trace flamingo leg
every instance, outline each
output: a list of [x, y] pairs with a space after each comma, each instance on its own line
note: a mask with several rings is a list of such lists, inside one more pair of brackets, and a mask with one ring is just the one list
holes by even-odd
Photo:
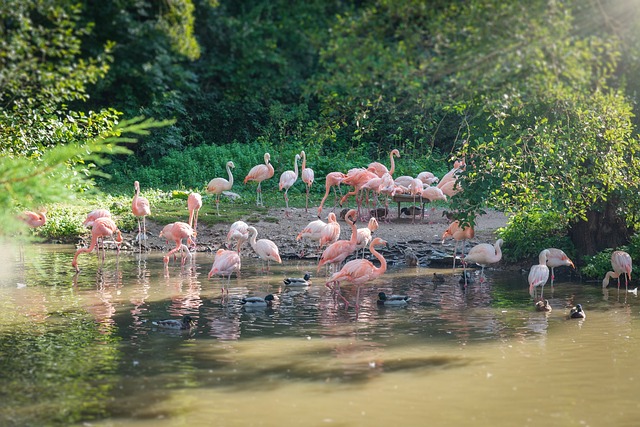
[[220, 216], [219, 209], [219, 199], [220, 195], [218, 193], [216, 196], [216, 207], [217, 215]]

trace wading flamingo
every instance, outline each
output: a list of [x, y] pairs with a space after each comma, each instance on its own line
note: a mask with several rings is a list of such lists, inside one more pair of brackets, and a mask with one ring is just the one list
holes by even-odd
[[285, 189], [284, 195], [284, 199], [286, 204], [285, 217], [289, 216], [288, 208], [289, 210], [288, 200], [289, 202], [288, 194], [288, 190], [294, 185], [298, 178], [298, 163], [297, 163], [300, 158], [300, 154], [295, 154], [294, 161], [294, 170], [288, 170], [282, 173], [279, 180], [279, 191], [282, 191], [282, 189]]
[[367, 227], [359, 228], [357, 230], [357, 240], [356, 251], [362, 249], [363, 259], [364, 257], [364, 250], [370, 243], [372, 239], [372, 233], [376, 231], [379, 227], [379, 223], [375, 217], [370, 217]]
[[548, 248], [549, 254], [548, 252], [546, 264], [551, 270], [551, 286], [553, 287], [555, 275], [554, 274], [554, 268], [562, 266], [570, 266], [575, 269], [574, 263], [572, 261], [562, 250], [555, 248]]
[[[92, 238], [89, 247], [77, 249], [72, 262], [72, 266], [75, 268], [76, 272], [80, 271], [77, 261], [78, 257], [81, 253], [90, 253], [96, 246], [99, 237], [110, 237], [116, 234], [115, 240], [118, 244], [118, 254], [120, 249], [119, 244], [123, 241], [121, 233], [112, 219], [107, 217], [103, 217], [95, 220], [91, 230]], [[103, 262], [104, 260], [104, 250], [103, 252]]]
[[306, 155], [304, 150], [301, 151], [302, 161], [302, 181], [305, 183], [306, 191], [305, 212], [308, 212], [308, 205], [309, 193], [312, 185], [314, 181], [314, 173], [313, 169], [306, 167]]
[[[140, 186], [138, 181], [134, 181], [134, 187], [135, 193], [132, 202], [132, 209], [133, 215], [137, 217], [138, 223], [138, 232], [137, 239], [139, 243], [139, 250], [140, 252], [142, 247], [141, 240], [147, 240], [146, 231], [146, 222], [145, 220], [146, 216], [150, 215], [150, 204], [147, 198], [140, 196]], [[142, 218], [142, 228], [141, 225], [140, 218]]]
[[389, 153], [391, 167], [392, 168], [388, 169], [382, 164], [378, 162], [373, 162], [369, 164], [367, 169], [372, 172], [376, 174], [377, 176], [382, 177], [386, 173], [393, 175], [395, 170], [395, 166], [394, 157], [400, 157], [399, 149], [394, 149]]
[[323, 206], [327, 198], [331, 188], [333, 188], [335, 197], [334, 202], [334, 209], [337, 204], [338, 198], [335, 186], [337, 187], [341, 197], [342, 195], [340, 185], [347, 176], [343, 173], [339, 172], [330, 172], [325, 179], [325, 193], [318, 208], [317, 216], [320, 218], [322, 212]]
[[501, 247], [503, 243], [503, 239], [498, 239], [494, 245], [483, 243], [477, 245], [472, 248], [463, 260], [463, 265], [466, 269], [466, 264], [471, 263], [477, 264], [481, 266], [481, 273], [480, 282], [484, 281], [484, 269], [487, 265], [499, 262], [502, 256]]
[[[166, 225], [160, 234], [161, 237], [164, 237], [175, 242], [176, 247], [168, 252], [163, 258], [164, 264], [168, 264], [170, 256], [176, 252], [182, 249], [182, 240], [187, 238], [187, 244], [192, 246], [193, 242], [191, 238], [196, 236], [196, 234], [191, 226], [187, 223], [178, 221], [173, 223], [170, 227]], [[184, 266], [185, 259], [183, 256], [182, 263]]]
[[[387, 263], [384, 257], [375, 250], [375, 246], [386, 245], [386, 241], [376, 236], [372, 241], [369, 247], [370, 251], [381, 263], [381, 267], [376, 267], [371, 261], [363, 259], [356, 259], [348, 262], [337, 272], [330, 277], [325, 284], [328, 288], [339, 291], [340, 283], [344, 281], [354, 284], [357, 288], [356, 303], [356, 309], [359, 309], [359, 296], [360, 286], [375, 279], [384, 273], [387, 268]], [[344, 301], [347, 308], [349, 304], [347, 300], [340, 295]]]
[[199, 211], [202, 206], [202, 196], [198, 193], [193, 192], [188, 195], [187, 204], [190, 215], [189, 216], [189, 224], [194, 230], [197, 234], [197, 227], [198, 217]]
[[[229, 281], [232, 274], [234, 273], [239, 274], [241, 267], [241, 258], [237, 251], [231, 250], [219, 249], [216, 253], [210, 272], [208, 274], [208, 278], [211, 278], [215, 274], [223, 276], [227, 276], [227, 282]], [[225, 294], [225, 287], [223, 283], [221, 290], [224, 297]], [[226, 289], [226, 294], [228, 294], [228, 286]]]
[[[318, 251], [320, 247], [319, 243], [322, 236], [322, 232], [327, 225], [328, 224], [320, 219], [309, 222], [306, 227], [302, 229], [300, 233], [297, 235], [296, 240], [298, 241], [304, 238], [312, 241], [313, 242], [318, 242]], [[300, 256], [304, 256], [304, 246], [303, 250]], [[332, 215], [335, 217], [335, 214]]]
[[241, 247], [249, 238], [248, 228], [248, 224], [240, 220], [233, 223], [230, 227], [229, 231], [227, 235], [226, 242], [227, 248], [231, 248], [232, 241], [236, 241], [236, 251], [240, 254]]
[[613, 270], [606, 273], [602, 283], [603, 289], [608, 286], [610, 278], [618, 278], [618, 291], [620, 287], [620, 274], [624, 275], [625, 279], [625, 288], [628, 292], [628, 281], [631, 280], [632, 264], [632, 260], [629, 254], [623, 251], [614, 251], [611, 256], [611, 263]]
[[455, 268], [458, 242], [462, 242], [462, 253], [461, 258], [464, 263], [464, 252], [466, 241], [473, 238], [475, 234], [474, 228], [469, 225], [462, 228], [461, 229], [460, 224], [458, 220], [452, 222], [442, 235], [442, 243], [444, 244], [446, 238], [451, 237], [455, 240], [453, 256], [453, 268]]
[[327, 247], [322, 254], [317, 269], [318, 272], [322, 266], [326, 264], [339, 266], [343, 261], [357, 249], [357, 229], [355, 223], [357, 211], [351, 208], [345, 216], [345, 221], [351, 226], [351, 236], [350, 240], [338, 240]]
[[337, 221], [336, 215], [331, 211], [328, 216], [328, 221], [324, 229], [322, 230], [321, 235], [319, 242], [319, 247], [321, 248], [326, 245], [330, 244], [338, 240], [340, 233], [340, 225]]
[[261, 185], [262, 181], [272, 178], [274, 174], [274, 169], [270, 162], [270, 154], [265, 152], [264, 157], [264, 164], [260, 164], [253, 167], [245, 178], [243, 183], [245, 184], [249, 181], [254, 181], [258, 183], [256, 191], [257, 195], [256, 202], [257, 206], [264, 206], [262, 195]]
[[270, 261], [273, 261], [278, 263], [282, 263], [282, 262], [277, 245], [272, 241], [268, 239], [260, 239], [256, 241], [258, 231], [254, 226], [248, 227], [249, 235], [249, 241], [253, 249], [260, 258], [267, 263], [267, 271], [269, 271]]
[[541, 286], [541, 291], [540, 298], [542, 301], [544, 287], [549, 277], [549, 267], [547, 266], [547, 262], [550, 251], [546, 249], [541, 251], [539, 255], [539, 263], [531, 267], [528, 277], [529, 291], [530, 295], [535, 298], [535, 291], [536, 287]]
[[226, 168], [228, 176], [228, 180], [224, 178], [220, 177], [214, 178], [208, 183], [207, 188], [207, 192], [216, 195], [216, 210], [219, 217], [219, 202], [220, 196], [222, 192], [231, 190], [234, 182], [232, 173], [231, 169], [236, 167], [232, 161], [228, 161], [226, 164]]

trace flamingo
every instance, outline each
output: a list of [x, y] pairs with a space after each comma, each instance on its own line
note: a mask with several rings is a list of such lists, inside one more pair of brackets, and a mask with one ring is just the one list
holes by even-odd
[[354, 195], [356, 199], [356, 203], [358, 208], [358, 213], [360, 216], [361, 203], [361, 199], [358, 195], [361, 189], [367, 182], [373, 178], [377, 178], [379, 176], [374, 173], [368, 170], [360, 168], [355, 168], [348, 171], [346, 178], [343, 179], [343, 183], [353, 186], [354, 190], [347, 193], [340, 199], [340, 206], [342, 206], [349, 196]]
[[[145, 220], [146, 216], [150, 215], [150, 204], [147, 198], [140, 196], [140, 186], [138, 181], [134, 181], [134, 187], [135, 193], [132, 202], [132, 209], [133, 215], [137, 217], [138, 221], [138, 234], [137, 239], [139, 243], [139, 251], [141, 251], [141, 240], [146, 240], [146, 224]], [[142, 229], [141, 226], [140, 219], [142, 216]]]
[[[421, 194], [422, 199], [427, 199], [431, 203], [435, 201], [440, 200], [446, 201], [447, 197], [439, 187], [433, 186], [428, 187], [424, 188]], [[435, 206], [432, 206], [431, 211], [435, 211]]]
[[443, 189], [446, 184], [448, 191], [454, 190], [453, 184], [449, 183], [457, 181], [457, 176], [460, 172], [466, 168], [466, 164], [464, 159], [455, 161], [452, 169], [444, 175], [437, 185], [437, 187]]
[[105, 209], [95, 209], [89, 213], [83, 223], [83, 226], [89, 227], [93, 227], [94, 221], [98, 218], [104, 217], [111, 218], [111, 214], [109, 210]]
[[391, 169], [389, 170], [382, 164], [378, 162], [373, 162], [369, 164], [367, 169], [372, 172], [376, 174], [377, 176], [382, 177], [386, 173], [393, 175], [395, 170], [395, 166], [394, 157], [400, 157], [399, 150], [393, 149], [389, 155], [390, 157]]
[[618, 291], [620, 287], [620, 275], [623, 274], [625, 278], [625, 288], [628, 292], [628, 281], [631, 280], [632, 260], [629, 254], [623, 251], [614, 251], [611, 256], [611, 263], [613, 270], [606, 273], [602, 283], [603, 290], [608, 286], [610, 278], [618, 278]]
[[[328, 224], [320, 219], [309, 222], [306, 227], [302, 229], [300, 233], [297, 235], [296, 240], [298, 241], [304, 238], [313, 241], [320, 242], [322, 236], [322, 232], [327, 225]], [[333, 215], [335, 219], [335, 214], [331, 213], [328, 215]], [[303, 248], [303, 253], [301, 256], [305, 253]], [[320, 244], [318, 248], [320, 250]]]
[[355, 217], [358, 211], [351, 209], [345, 216], [345, 220], [351, 227], [352, 234], [350, 240], [338, 240], [327, 247], [324, 251], [320, 259], [317, 269], [318, 272], [322, 266], [326, 264], [340, 265], [343, 261], [357, 249], [357, 229], [355, 223]]
[[312, 185], [314, 181], [314, 173], [313, 169], [306, 167], [306, 155], [305, 150], [301, 151], [302, 161], [302, 180], [305, 184], [306, 188], [305, 212], [308, 212], [308, 205], [309, 193]]
[[421, 180], [425, 185], [431, 185], [438, 182], [440, 180], [433, 173], [426, 171], [425, 171], [418, 174], [417, 178]]
[[294, 185], [298, 178], [298, 163], [297, 163], [300, 158], [300, 154], [296, 154], [294, 160], [294, 171], [288, 170], [281, 174], [279, 182], [279, 191], [282, 191], [282, 189], [285, 189], [284, 195], [284, 199], [286, 204], [285, 216], [289, 216], [288, 209], [289, 209], [288, 200], [289, 202], [288, 194], [288, 190]]
[[226, 164], [226, 168], [228, 176], [228, 180], [224, 178], [220, 177], [214, 178], [208, 183], [207, 188], [207, 192], [211, 193], [216, 195], [216, 210], [219, 217], [219, 202], [220, 196], [222, 192], [231, 190], [234, 181], [233, 176], [231, 169], [236, 167], [232, 161], [228, 161]]
[[370, 243], [372, 239], [372, 233], [376, 231], [379, 227], [379, 223], [375, 217], [370, 217], [367, 227], [359, 228], [357, 230], [357, 240], [356, 251], [359, 251], [359, 249], [363, 249], [363, 259], [364, 257], [364, 250]]
[[549, 267], [547, 266], [547, 262], [550, 251], [546, 249], [541, 251], [539, 255], [539, 263], [531, 267], [528, 277], [529, 288], [529, 292], [531, 296], [535, 298], [535, 289], [537, 286], [541, 286], [541, 291], [540, 298], [542, 298], [544, 287], [549, 277]]
[[278, 248], [274, 242], [270, 240], [266, 239], [260, 239], [256, 241], [257, 235], [257, 229], [252, 226], [248, 227], [249, 235], [249, 241], [253, 249], [256, 253], [263, 261], [266, 260], [267, 264], [267, 271], [269, 271], [269, 262], [272, 261], [279, 263], [282, 263]]
[[483, 281], [484, 275], [484, 269], [487, 265], [499, 262], [502, 256], [501, 247], [503, 243], [503, 239], [498, 239], [494, 245], [483, 243], [477, 245], [472, 248], [463, 260], [463, 266], [469, 263], [475, 263], [481, 266], [481, 282]]
[[[168, 264], [170, 255], [182, 249], [182, 239], [186, 239], [189, 244], [193, 244], [191, 238], [196, 236], [196, 234], [191, 226], [187, 223], [178, 221], [168, 225], [161, 231], [160, 236], [172, 240], [176, 243], [176, 247], [168, 252], [163, 258], [164, 265]], [[183, 265], [186, 259], [183, 256], [182, 263]]]
[[411, 183], [414, 179], [414, 177], [413, 177], [405, 175], [395, 178], [394, 179], [395, 184], [404, 187], [408, 188]]
[[[174, 228], [175, 223], [170, 223], [165, 225], [159, 234], [159, 237], [164, 237], [167, 241], [168, 244], [170, 240], [176, 242], [176, 238], [174, 236], [174, 231], [173, 226]], [[182, 264], [184, 265], [187, 258], [190, 262], [192, 256], [187, 246], [178, 242], [177, 244], [180, 244], [180, 251], [182, 255]], [[195, 243], [189, 239], [188, 242], [190, 244]], [[175, 260], [175, 254], [174, 257]]]
[[236, 249], [239, 254], [242, 246], [249, 238], [248, 229], [248, 224], [240, 220], [233, 223], [230, 227], [229, 231], [227, 235], [226, 242], [227, 247], [230, 247], [232, 241], [236, 240], [237, 247]]
[[[332, 274], [325, 284], [328, 288], [333, 289], [329, 284], [334, 283], [339, 288], [341, 281], [346, 281], [357, 286], [356, 309], [359, 309], [359, 296], [360, 286], [375, 279], [384, 273], [387, 268], [387, 263], [384, 257], [375, 250], [375, 246], [386, 245], [386, 241], [376, 236], [369, 245], [370, 252], [381, 262], [381, 267], [376, 267], [371, 261], [363, 259], [357, 259], [347, 262], [340, 271]], [[347, 307], [349, 303], [343, 298]]]
[[334, 187], [338, 187], [341, 197], [342, 195], [340, 185], [347, 175], [340, 172], [330, 172], [325, 179], [325, 193], [318, 208], [317, 214], [319, 219], [320, 217], [324, 203], [326, 200], [331, 189], [333, 187], [335, 197], [334, 206], [334, 210], [336, 205], [337, 199], [337, 193]]
[[570, 266], [575, 269], [575, 267], [572, 261], [562, 250], [554, 248], [548, 248], [547, 263], [546, 261], [547, 266], [551, 268], [551, 285], [553, 288], [554, 278], [555, 278], [554, 271], [554, 267], [565, 266]]
[[256, 202], [257, 206], [264, 206], [262, 196], [261, 189], [261, 185], [262, 181], [272, 178], [274, 174], [274, 169], [270, 162], [270, 154], [265, 152], [264, 157], [264, 164], [260, 164], [253, 167], [245, 178], [243, 183], [245, 184], [249, 181], [254, 181], [258, 183], [257, 190], [256, 189], [257, 197]]
[[324, 229], [322, 230], [321, 235], [319, 242], [319, 247], [321, 248], [325, 245], [330, 244], [338, 240], [340, 233], [340, 226], [334, 213], [330, 212], [328, 216], [328, 221]]
[[[423, 182], [419, 179], [417, 178], [413, 178], [408, 187], [409, 193], [413, 198], [413, 204], [415, 205], [416, 196], [419, 195], [422, 200], [423, 184]], [[415, 223], [415, 209], [412, 216], [412, 224]]]
[[189, 225], [193, 228], [196, 233], [197, 231], [197, 227], [198, 215], [199, 211], [202, 206], [202, 196], [198, 193], [193, 192], [188, 195], [187, 204], [190, 215], [189, 216]]
[[[119, 245], [123, 240], [121, 233], [112, 219], [107, 217], [103, 217], [95, 220], [91, 232], [92, 236], [90, 244], [88, 248], [81, 248], [77, 249], [72, 262], [72, 265], [75, 269], [77, 274], [80, 270], [77, 262], [78, 256], [82, 253], [90, 253], [96, 246], [99, 237], [113, 236], [115, 232], [117, 236], [115, 240], [118, 244], [118, 254], [119, 252]], [[104, 259], [104, 252], [103, 254], [103, 261]]]
[[460, 222], [456, 220], [457, 221], [452, 222], [442, 235], [442, 243], [444, 243], [446, 238], [450, 236], [455, 240], [453, 256], [453, 268], [455, 268], [456, 257], [457, 251], [457, 246], [459, 242], [462, 242], [462, 254], [461, 259], [464, 259], [464, 249], [466, 242], [466, 240], [471, 239], [475, 236], [474, 228], [469, 225], [461, 228], [460, 226]]
[[[239, 253], [233, 250], [218, 249], [215, 256], [210, 272], [208, 274], [208, 278], [211, 278], [215, 274], [223, 276], [227, 276], [227, 281], [229, 281], [231, 276], [234, 272], [238, 274], [241, 268], [241, 259]], [[223, 296], [225, 293], [224, 283], [221, 289]], [[228, 287], [225, 292], [228, 294]]]

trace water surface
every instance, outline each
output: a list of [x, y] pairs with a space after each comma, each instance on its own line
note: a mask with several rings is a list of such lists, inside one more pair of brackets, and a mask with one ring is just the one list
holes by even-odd
[[[524, 275], [488, 270], [486, 283], [475, 283], [466, 290], [458, 284], [459, 271], [394, 267], [369, 286], [361, 288], [360, 310], [355, 314], [355, 289], [344, 285], [342, 294], [352, 303], [347, 310], [317, 276], [308, 288], [285, 288], [281, 279], [315, 271], [315, 264], [288, 260], [263, 274], [260, 262], [245, 254], [241, 276], [228, 281], [229, 297], [221, 299], [222, 278], [207, 278], [214, 254], [197, 253], [191, 264], [181, 268], [179, 259], [163, 269], [162, 253], [106, 255], [104, 263], [94, 254], [80, 256], [81, 273], [74, 276], [71, 264], [74, 248], [56, 245], [34, 245], [26, 249], [24, 262], [18, 262], [17, 250], [5, 249], [5, 265], [0, 266], [0, 373], [0, 425], [186, 426], [379, 425], [484, 426], [538, 425], [563, 426], [638, 425], [640, 383], [635, 368], [640, 356], [638, 325], [640, 305], [636, 296], [613, 288], [605, 295], [596, 283], [561, 282], [544, 291], [554, 310], [547, 314], [534, 311]], [[152, 321], [167, 318], [179, 319], [187, 313], [197, 321], [191, 332], [159, 330]], [[377, 292], [409, 294], [413, 300], [405, 307], [378, 307]], [[242, 296], [275, 294], [273, 307], [248, 310], [240, 304]], [[587, 320], [567, 320], [568, 308], [580, 302], [587, 312]], [[434, 284], [431, 280], [434, 272], [447, 274], [445, 284]]]

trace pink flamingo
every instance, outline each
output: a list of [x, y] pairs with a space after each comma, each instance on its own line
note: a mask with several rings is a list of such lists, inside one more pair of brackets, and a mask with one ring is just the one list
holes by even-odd
[[[369, 248], [370, 252], [380, 261], [381, 266], [376, 268], [371, 261], [363, 259], [357, 259], [349, 261], [343, 266], [341, 270], [335, 273], [329, 278], [324, 285], [331, 289], [339, 289], [340, 282], [346, 281], [357, 286], [356, 309], [359, 309], [359, 296], [360, 286], [375, 279], [384, 273], [387, 268], [387, 263], [384, 257], [375, 250], [375, 246], [386, 245], [386, 241], [376, 236], [371, 242]], [[347, 307], [348, 307], [348, 301], [342, 297]], [[329, 284], [335, 284], [333, 288]]]
[[620, 275], [623, 274], [625, 278], [625, 288], [628, 292], [628, 281], [631, 280], [632, 264], [632, 260], [629, 254], [623, 251], [614, 251], [611, 256], [611, 263], [613, 270], [606, 273], [602, 283], [603, 290], [607, 287], [611, 278], [618, 278], [618, 291], [620, 287]]
[[367, 169], [372, 172], [376, 174], [377, 176], [382, 177], [386, 173], [393, 175], [395, 170], [395, 166], [394, 157], [400, 157], [399, 150], [393, 149], [390, 153], [390, 157], [391, 169], [387, 169], [384, 165], [378, 162], [373, 162], [369, 164]]
[[330, 212], [328, 216], [328, 221], [325, 227], [321, 232], [321, 236], [319, 242], [319, 247], [321, 248], [325, 245], [330, 244], [338, 240], [340, 233], [340, 226], [334, 213]]
[[431, 185], [438, 182], [440, 180], [431, 172], [425, 171], [418, 174], [417, 178], [421, 180], [425, 185]]
[[[82, 253], [90, 253], [96, 246], [99, 237], [110, 237], [116, 234], [116, 238], [115, 239], [118, 244], [118, 254], [120, 249], [119, 245], [123, 240], [121, 233], [112, 219], [107, 217], [96, 218], [93, 224], [91, 233], [92, 237], [90, 244], [88, 248], [79, 248], [76, 252], [72, 264], [72, 265], [78, 273], [80, 270], [77, 262], [78, 256]], [[104, 259], [104, 251], [103, 253], [103, 261]]]
[[352, 209], [345, 215], [345, 221], [350, 225], [352, 233], [350, 240], [338, 240], [327, 247], [324, 251], [320, 259], [317, 269], [318, 272], [323, 265], [327, 264], [339, 266], [344, 260], [356, 250], [357, 242], [357, 229], [355, 223], [356, 210]]
[[[227, 276], [227, 281], [229, 281], [232, 274], [234, 273], [239, 274], [241, 267], [241, 259], [238, 252], [231, 250], [219, 249], [216, 253], [210, 272], [208, 274], [208, 278], [211, 278], [215, 274], [223, 276]], [[221, 289], [224, 297], [225, 291], [224, 283]], [[225, 292], [228, 294], [228, 287]]]
[[220, 177], [214, 178], [208, 183], [207, 188], [207, 192], [211, 193], [216, 195], [216, 208], [218, 216], [220, 216], [219, 211], [219, 203], [220, 195], [225, 191], [229, 191], [232, 187], [234, 182], [232, 173], [231, 169], [236, 167], [232, 161], [228, 161], [226, 164], [226, 168], [228, 176], [228, 180], [224, 178]]
[[549, 250], [545, 250], [541, 251], [539, 255], [539, 263], [531, 267], [528, 277], [529, 288], [529, 292], [531, 296], [535, 298], [535, 290], [537, 286], [541, 286], [540, 301], [543, 297], [543, 290], [546, 283], [549, 277], [549, 268], [547, 265]]
[[288, 194], [288, 190], [294, 185], [298, 178], [298, 160], [300, 159], [300, 155], [296, 153], [294, 160], [294, 170], [288, 170], [282, 173], [279, 180], [279, 191], [282, 191], [282, 189], [285, 189], [284, 198], [286, 205], [285, 217], [289, 216], [288, 210], [289, 208], [288, 201], [289, 201]]
[[[140, 196], [140, 186], [138, 181], [134, 181], [134, 187], [135, 193], [132, 202], [132, 209], [133, 215], [137, 217], [138, 221], [138, 234], [137, 239], [139, 243], [139, 249], [141, 252], [141, 240], [146, 240], [146, 224], [145, 220], [146, 216], [150, 215], [150, 204], [147, 198]], [[141, 229], [140, 217], [142, 217], [142, 227]]]
[[460, 226], [460, 222], [456, 220], [457, 221], [452, 222], [442, 235], [442, 243], [444, 244], [446, 238], [451, 237], [455, 240], [453, 258], [453, 268], [455, 268], [456, 257], [457, 253], [457, 247], [459, 242], [462, 242], [462, 254], [461, 259], [465, 260], [464, 259], [464, 249], [466, 240], [472, 239], [475, 235], [474, 228], [469, 225], [461, 228]]
[[[431, 203], [435, 201], [440, 200], [446, 201], [447, 197], [439, 187], [433, 186], [429, 186], [422, 191], [421, 195], [423, 200], [426, 199]], [[432, 206], [431, 208], [432, 214], [435, 210], [435, 206]]]
[[314, 173], [313, 169], [306, 167], [306, 155], [304, 150], [301, 151], [302, 161], [302, 180], [305, 184], [306, 188], [306, 193], [305, 212], [308, 212], [308, 205], [309, 193], [312, 185], [314, 181]]
[[337, 193], [335, 187], [337, 187], [340, 192], [341, 197], [342, 195], [340, 184], [348, 176], [340, 172], [330, 172], [325, 179], [325, 193], [318, 208], [318, 218], [320, 218], [322, 211], [324, 203], [326, 200], [331, 189], [333, 187], [335, 197], [334, 204], [334, 210], [336, 205], [337, 199]]
[[193, 193], [193, 192], [188, 195], [187, 204], [190, 215], [189, 216], [189, 224], [194, 230], [197, 234], [197, 229], [198, 215], [199, 211], [202, 206], [202, 196], [198, 193]]
[[447, 187], [453, 189], [453, 185], [449, 182], [454, 182], [455, 183], [457, 179], [457, 175], [466, 168], [466, 164], [464, 159], [460, 160], [456, 160], [452, 169], [446, 174], [442, 178], [436, 186], [443, 189], [443, 186], [447, 185]]
[[[487, 265], [499, 262], [502, 257], [501, 246], [503, 243], [503, 239], [498, 239], [494, 245], [483, 243], [477, 245], [472, 248], [463, 260], [463, 265], [466, 269], [466, 263], [474, 263], [481, 266], [481, 283], [484, 279], [484, 269]], [[464, 274], [465, 278], [465, 287], [467, 277], [466, 270]]]
[[111, 214], [109, 210], [105, 209], [95, 209], [88, 214], [84, 222], [83, 223], [84, 226], [88, 227], [92, 227], [96, 219], [104, 217], [111, 218]]
[[269, 271], [269, 264], [271, 260], [278, 263], [282, 263], [282, 262], [277, 245], [273, 241], [266, 239], [260, 239], [256, 241], [257, 235], [257, 229], [252, 226], [248, 227], [249, 235], [249, 241], [253, 249], [256, 253], [262, 260], [267, 262], [267, 271]]
[[349, 170], [345, 179], [343, 179], [343, 183], [354, 187], [354, 189], [343, 196], [340, 201], [340, 205], [341, 207], [350, 196], [355, 195], [356, 203], [358, 210], [358, 214], [360, 217], [361, 205], [362, 201], [359, 195], [361, 188], [370, 180], [374, 178], [378, 178], [378, 175], [368, 170], [360, 168], [356, 168]]
[[[164, 237], [175, 242], [176, 246], [175, 248], [170, 250], [163, 258], [164, 264], [168, 264], [170, 255], [182, 249], [182, 240], [186, 238], [189, 245], [193, 244], [191, 238], [196, 236], [196, 234], [191, 226], [187, 223], [178, 221], [171, 224], [165, 227], [160, 234], [161, 237]], [[182, 265], [185, 261], [184, 257], [182, 259]]]
[[[296, 240], [298, 241], [304, 238], [309, 240], [314, 241], [319, 243], [322, 236], [322, 232], [327, 225], [328, 224], [320, 219], [309, 222], [310, 223], [297, 235]], [[301, 255], [302, 257], [304, 254], [304, 248]], [[320, 250], [320, 244], [318, 248]], [[335, 214], [332, 215], [335, 217]]]
[[241, 250], [241, 246], [249, 239], [248, 224], [243, 221], [235, 221], [230, 227], [226, 240], [227, 247], [230, 248], [232, 241], [236, 241], [236, 249], [239, 254]]
[[554, 271], [554, 267], [566, 266], [570, 266], [575, 269], [574, 265], [570, 258], [561, 250], [556, 248], [547, 248], [549, 252], [547, 256], [546, 265], [551, 268], [551, 285], [553, 288], [554, 278], [555, 278]]
[[364, 250], [370, 243], [372, 239], [372, 233], [376, 231], [379, 227], [379, 223], [375, 217], [370, 217], [367, 227], [359, 228], [357, 230], [357, 240], [356, 251], [359, 251], [359, 249], [362, 249], [364, 259]]
[[19, 217], [22, 221], [26, 223], [30, 228], [36, 228], [42, 226], [46, 223], [47, 218], [46, 217], [46, 211], [44, 210], [38, 213], [31, 211], [24, 211]]
[[270, 162], [270, 154], [265, 152], [264, 157], [264, 164], [260, 164], [253, 167], [245, 178], [243, 183], [245, 184], [249, 181], [254, 181], [258, 183], [257, 190], [257, 198], [256, 200], [257, 206], [264, 206], [262, 197], [261, 186], [262, 181], [272, 178], [274, 174], [274, 169]]
[[[417, 178], [413, 178], [408, 187], [409, 193], [413, 198], [413, 204], [415, 205], [416, 196], [419, 195], [422, 200], [423, 184], [423, 182], [419, 179]], [[414, 213], [412, 216], [412, 224], [415, 223], [415, 211], [414, 209]]]

